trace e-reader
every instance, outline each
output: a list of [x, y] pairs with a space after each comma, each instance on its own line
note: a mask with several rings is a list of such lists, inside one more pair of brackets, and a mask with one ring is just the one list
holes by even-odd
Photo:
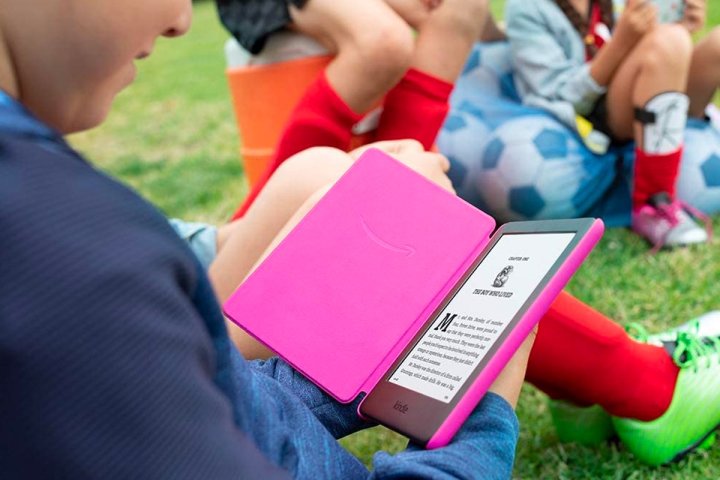
[[420, 444], [431, 448], [446, 444], [470, 413], [578, 266], [578, 248], [583, 258], [589, 244], [594, 245], [602, 228], [600, 222], [592, 219], [508, 223], [500, 228], [483, 251], [374, 388], [369, 393], [360, 406], [361, 414], [405, 435]]

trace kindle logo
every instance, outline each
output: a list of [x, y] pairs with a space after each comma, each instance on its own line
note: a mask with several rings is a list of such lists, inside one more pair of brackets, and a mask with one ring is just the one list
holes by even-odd
[[360, 216], [362, 226], [367, 236], [376, 244], [383, 248], [403, 255], [409, 257], [416, 253], [416, 249], [408, 245], [404, 245], [398, 246], [384, 240], [377, 234], [373, 231], [362, 216]]
[[409, 407], [405, 404], [399, 401], [396, 401], [393, 407], [396, 410], [403, 414], [407, 413]]

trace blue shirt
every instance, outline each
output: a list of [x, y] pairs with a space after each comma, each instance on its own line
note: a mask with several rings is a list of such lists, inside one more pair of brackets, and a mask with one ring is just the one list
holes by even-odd
[[394, 456], [378, 453], [372, 474], [334, 440], [365, 427], [354, 412], [357, 405], [338, 404], [278, 359], [247, 363], [231, 345], [208, 278], [193, 255], [159, 212], [132, 191], [92, 167], [49, 128], [39, 122], [21, 106], [0, 92], [0, 468], [3, 478], [212, 479], [264, 478], [453, 478], [462, 477], [507, 478], [511, 472], [518, 426], [511, 408], [499, 397], [489, 394], [449, 447], [431, 452], [413, 448]]
[[507, 0], [506, 7], [507, 34], [511, 47], [515, 84], [524, 104], [543, 109], [551, 113], [572, 129], [577, 130], [577, 115], [588, 116], [607, 89], [596, 82], [590, 72], [590, 64], [586, 62], [586, 49], [583, 39], [577, 32], [568, 19], [553, 0]]

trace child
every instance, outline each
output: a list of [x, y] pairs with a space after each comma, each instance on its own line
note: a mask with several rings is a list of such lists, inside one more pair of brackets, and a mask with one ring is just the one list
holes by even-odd
[[654, 249], [705, 242], [709, 235], [691, 217], [703, 217], [675, 198], [675, 185], [682, 155], [683, 135], [687, 114], [701, 118], [720, 81], [720, 72], [717, 67], [720, 33], [715, 32], [693, 49], [690, 34], [701, 28], [705, 20], [705, 0], [686, 0], [683, 20], [677, 24], [658, 24], [656, 7], [651, 1], [629, 0], [624, 11], [615, 22], [612, 0], [540, 0], [533, 2], [510, 0], [507, 5], [507, 32], [511, 43], [516, 83], [525, 104], [547, 109], [578, 132], [594, 131], [586, 139], [596, 148], [606, 148], [608, 138], [615, 142], [635, 141], [636, 153], [633, 193], [632, 229], [652, 243]]
[[[291, 115], [266, 173], [250, 194], [244, 205], [252, 203], [273, 171], [289, 156], [310, 147], [329, 146], [345, 150], [349, 148], [353, 126], [384, 98], [382, 115], [374, 135], [375, 141], [415, 138], [427, 148], [431, 147], [448, 110], [447, 101], [473, 43], [479, 36], [487, 10], [487, 0], [452, 0], [432, 1], [410, 0], [366, 0], [359, 2], [348, 0], [319, 0], [301, 1], [273, 0], [264, 2], [261, 10], [258, 2], [245, 0], [217, 0], [220, 17], [227, 28], [248, 51], [258, 54], [269, 35], [282, 28], [291, 28], [315, 38], [336, 55], [327, 68], [309, 88]], [[418, 31], [415, 39], [411, 27]]]
[[[606, 425], [610, 422], [607, 413], [613, 416], [614, 427], [630, 451], [643, 461], [652, 464], [661, 464], [680, 458], [694, 449], [720, 422], [720, 328], [716, 319], [682, 333], [669, 333], [637, 341], [629, 335], [616, 323], [563, 291], [542, 319], [528, 365], [527, 380], [555, 399], [581, 407], [600, 406], [605, 412], [592, 415]], [[254, 239], [247, 234], [231, 235], [210, 267], [210, 274], [222, 303], [263, 256], [248, 249]], [[248, 358], [267, 358], [271, 353], [232, 324], [230, 330], [237, 345]], [[271, 181], [248, 213], [246, 221], [258, 221], [252, 210], [267, 203], [275, 188]], [[304, 167], [291, 159], [278, 170], [275, 180], [285, 175], [292, 177]], [[582, 418], [584, 408], [566, 408], [575, 416]], [[597, 437], [612, 433], [612, 427], [600, 432], [586, 432]], [[579, 423], [571, 423], [569, 428], [588, 431], [588, 427]], [[419, 144], [405, 144], [402, 148], [409, 149], [420, 148]], [[335, 168], [343, 162], [326, 161]], [[384, 144], [381, 148], [392, 149], [394, 144]]]
[[[59, 136], [95, 126], [104, 119], [116, 94], [134, 80], [134, 60], [148, 57], [158, 36], [180, 36], [190, 27], [190, 0], [45, 0], [41, 5], [23, 0], [0, 0], [0, 246], [0, 456], [0, 469], [7, 478], [297, 478], [366, 478], [372, 475], [333, 439], [362, 428], [354, 406], [338, 405], [279, 361], [247, 363], [230, 345], [212, 289], [197, 260], [154, 208], [123, 186], [93, 168]], [[497, 381], [450, 446], [429, 452], [412, 447], [396, 456], [377, 455], [373, 477], [453, 478], [458, 477], [509, 478], [518, 426], [510, 405], [517, 400], [531, 338]], [[421, 168], [442, 173], [440, 165], [420, 156]]]
[[[615, 422], [629, 449], [646, 462], [663, 463], [671, 460], [707, 435], [720, 420], [720, 409], [712, 408], [720, 398], [720, 384], [716, 359], [720, 355], [716, 348], [699, 345], [695, 335], [684, 335], [679, 343], [676, 336], [670, 336], [668, 351], [662, 346], [637, 342], [615, 323], [564, 292], [542, 320], [540, 331], [529, 366], [528, 379], [552, 397], [584, 406], [598, 404], [617, 418]], [[259, 249], [248, 251], [248, 245], [254, 245], [253, 239], [239, 235], [229, 240], [212, 265], [210, 272], [221, 301], [226, 300], [260, 257]], [[242, 351], [251, 358], [270, 354], [235, 326], [230, 326], [234, 339]], [[690, 416], [699, 420], [691, 428], [677, 432]], [[677, 361], [689, 347], [693, 352], [690, 363]], [[703, 402], [702, 415], [696, 415], [696, 409], [686, 407], [699, 401]], [[342, 172], [341, 162], [336, 162], [329, 180]], [[333, 169], [332, 165], [317, 166], [315, 172]], [[493, 26], [492, 17], [488, 16], [485, 22]], [[289, 176], [300, 175], [300, 171], [288, 172]], [[694, 368], [707, 363], [708, 368]], [[717, 338], [716, 330], [709, 335]], [[383, 148], [392, 149], [391, 143]]]

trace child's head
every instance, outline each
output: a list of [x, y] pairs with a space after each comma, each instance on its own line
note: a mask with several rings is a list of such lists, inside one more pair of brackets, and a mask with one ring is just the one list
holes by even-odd
[[191, 17], [191, 0], [0, 0], [0, 87], [18, 99], [42, 120], [65, 133], [83, 130], [98, 125], [106, 117], [115, 95], [133, 81], [135, 74], [134, 61], [150, 54], [156, 39], [160, 36], [177, 36], [187, 32]]

